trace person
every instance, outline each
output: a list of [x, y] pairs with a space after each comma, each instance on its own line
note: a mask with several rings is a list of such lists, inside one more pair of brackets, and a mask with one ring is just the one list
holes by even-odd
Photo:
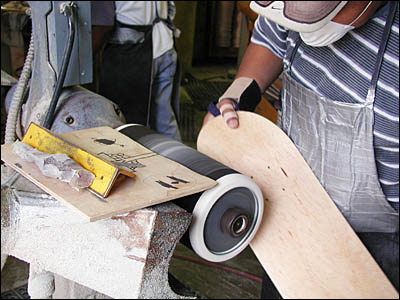
[[92, 82], [81, 85], [85, 88], [95, 93], [99, 93], [99, 79], [101, 54], [106, 42], [111, 35], [114, 27], [114, 5], [113, 1], [90, 1], [91, 11], [91, 22], [92, 28], [91, 32], [92, 46], [93, 79]]
[[[334, 202], [397, 290], [399, 286], [399, 97], [399, 10], [397, 1], [252, 1], [250, 7], [259, 14], [251, 40], [234, 81], [216, 103], [211, 103], [207, 114], [203, 120], [203, 125], [220, 113], [228, 126], [234, 130], [240, 126], [240, 119], [236, 113], [237, 109], [254, 110], [263, 92], [279, 76], [283, 76], [278, 124], [294, 143]], [[263, 275], [262, 298], [280, 298], [279, 294], [266, 274]]]
[[169, 137], [180, 140], [181, 138], [177, 120], [179, 112], [179, 81], [177, 53], [174, 47], [174, 38], [178, 32], [173, 23], [176, 11], [174, 1], [115, 1], [115, 12], [108, 10], [109, 14], [115, 13], [114, 31], [105, 46], [102, 55], [102, 61], [99, 86], [99, 93], [118, 104], [128, 123], [137, 123], [145, 125]]

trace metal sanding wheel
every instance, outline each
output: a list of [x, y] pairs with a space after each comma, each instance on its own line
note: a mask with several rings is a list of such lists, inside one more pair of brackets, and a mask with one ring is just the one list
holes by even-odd
[[218, 184], [209, 190], [175, 200], [174, 202], [189, 212], [193, 215], [192, 223], [187, 234], [189, 243], [182, 242], [193, 249], [197, 254], [208, 261], [221, 262], [233, 258], [246, 248], [254, 236], [259, 226], [263, 213], [263, 199], [261, 191], [252, 179], [235, 171], [199, 152], [194, 149], [166, 136], [159, 134], [145, 126], [134, 124], [128, 124], [117, 128], [117, 130], [154, 152], [177, 162], [198, 173], [216, 180]]

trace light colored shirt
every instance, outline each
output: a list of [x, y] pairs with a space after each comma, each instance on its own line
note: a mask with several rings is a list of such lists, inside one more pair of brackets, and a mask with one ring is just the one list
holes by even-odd
[[[167, 19], [168, 15], [172, 21], [175, 16], [175, 6], [173, 1], [115, 1], [115, 9], [116, 19], [122, 23], [130, 25], [150, 25], [156, 17], [156, 9], [158, 9], [158, 14], [160, 18]], [[155, 24], [152, 32], [153, 38], [153, 58], [157, 58], [169, 50], [173, 48], [173, 33], [164, 22], [161, 21]], [[171, 11], [168, 11], [169, 7]]]

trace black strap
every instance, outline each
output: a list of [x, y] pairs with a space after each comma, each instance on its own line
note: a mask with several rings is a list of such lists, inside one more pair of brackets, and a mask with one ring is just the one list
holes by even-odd
[[369, 96], [374, 98], [376, 89], [379, 74], [383, 59], [384, 55], [384, 51], [385, 51], [391, 30], [392, 25], [394, 20], [394, 16], [396, 11], [396, 9], [398, 2], [396, 1], [390, 1], [390, 9], [389, 14], [387, 18], [379, 48], [376, 61], [375, 60], [375, 64], [369, 89]]
[[156, 9], [156, 17], [153, 21], [153, 25], [161, 21], [164, 22], [171, 31], [175, 32], [176, 28], [169, 15], [170, 1], [168, 1], [168, 7], [167, 18], [161, 18], [159, 15], [158, 11], [158, 7], [157, 3], [159, 3], [159, 1], [156, 1], [155, 5]]
[[295, 43], [295, 45], [292, 51], [289, 61], [290, 65], [289, 63], [289, 70], [291, 73], [291, 69], [293, 62], [293, 61], [298, 49], [302, 42], [302, 40], [299, 34], [298, 33]]
[[[144, 25], [135, 25], [123, 23], [117, 20], [115, 14], [114, 21], [115, 19], [115, 24], [120, 27], [125, 27], [134, 29], [140, 31], [146, 31], [153, 27], [155, 24], [161, 21], [164, 22], [171, 31], [175, 32], [176, 28], [169, 15], [169, 11], [170, 3], [168, 0], [168, 9], [167, 18], [161, 18], [159, 15], [158, 9], [158, 5], [159, 1], [155, 1], [156, 16], [154, 20], [153, 19], [152, 24]], [[116, 7], [115, 4], [115, 0], [114, 3], [114, 7]]]

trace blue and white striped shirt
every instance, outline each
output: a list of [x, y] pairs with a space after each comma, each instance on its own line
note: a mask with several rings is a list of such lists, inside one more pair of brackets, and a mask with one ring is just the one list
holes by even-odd
[[[389, 5], [383, 7], [364, 25], [351, 31], [338, 41], [326, 47], [311, 47], [302, 43], [298, 49], [291, 66], [291, 76], [308, 88], [321, 95], [336, 101], [351, 103], [361, 103], [365, 102], [373, 71], [385, 23]], [[374, 146], [376, 163], [379, 180], [384, 193], [387, 199], [398, 212], [399, 194], [399, 11], [397, 7], [395, 16], [378, 79], [374, 109]], [[266, 47], [278, 57], [283, 59], [284, 68], [288, 69], [292, 52], [299, 34], [288, 30], [262, 17], [257, 18], [251, 40], [252, 43]]]

